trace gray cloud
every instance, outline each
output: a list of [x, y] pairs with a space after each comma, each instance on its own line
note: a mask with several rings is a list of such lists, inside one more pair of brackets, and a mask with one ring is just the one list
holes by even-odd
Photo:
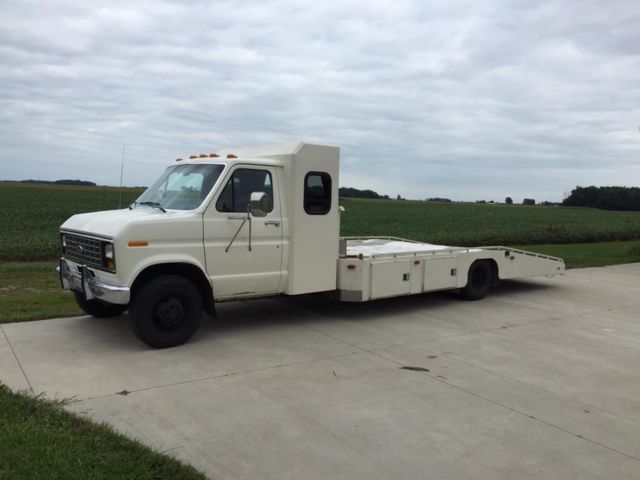
[[416, 198], [439, 196], [470, 200], [532, 197], [556, 201], [577, 184], [639, 184], [640, 64], [638, 42], [639, 2], [616, 0], [606, 3], [597, 1], [487, 2], [332, 1], [210, 2], [5, 2], [0, 8], [0, 142], [0, 179], [79, 177], [113, 185], [118, 182], [121, 145], [127, 143], [126, 184], [149, 184], [174, 157], [229, 147], [304, 139], [342, 145], [341, 184]]

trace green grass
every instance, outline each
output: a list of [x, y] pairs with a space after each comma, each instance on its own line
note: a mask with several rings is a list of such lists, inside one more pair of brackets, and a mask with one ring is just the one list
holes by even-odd
[[62, 290], [55, 270], [56, 264], [52, 262], [42, 262], [14, 263], [0, 262], [0, 323], [78, 315], [83, 314], [75, 302], [71, 292]]
[[[72, 214], [118, 208], [120, 193], [119, 188], [21, 184], [7, 183], [0, 183], [0, 226], [0, 260], [54, 260], [59, 254], [59, 244], [58, 231], [61, 224]], [[138, 189], [122, 188], [122, 206], [126, 206], [138, 197], [143, 190]]]
[[347, 236], [388, 235], [435, 243], [464, 246], [581, 243], [640, 239], [640, 212], [616, 212], [585, 208], [484, 204], [432, 203], [413, 201], [390, 201], [355, 199], [341, 199], [340, 204], [345, 207], [341, 221], [341, 234]]
[[146, 479], [205, 480], [204, 476], [195, 469], [161, 453], [153, 451], [136, 441], [128, 439], [105, 424], [97, 424], [65, 411], [61, 402], [50, 401], [28, 395], [11, 392], [6, 386], [0, 384], [0, 479], [23, 480], [47, 479], [52, 480]]
[[627, 263], [640, 262], [640, 241], [631, 241], [627, 242], [608, 242], [581, 244], [543, 245], [530, 245], [518, 247], [524, 249], [539, 253], [563, 258], [568, 268], [594, 267]]

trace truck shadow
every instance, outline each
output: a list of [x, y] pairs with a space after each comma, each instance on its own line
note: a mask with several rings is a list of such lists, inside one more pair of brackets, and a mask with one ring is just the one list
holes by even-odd
[[[222, 338], [244, 332], [274, 331], [286, 325], [302, 325], [312, 326], [326, 321], [365, 322], [387, 317], [392, 322], [394, 316], [422, 315], [428, 320], [430, 315], [440, 319], [447, 316], [451, 309], [462, 308], [473, 310], [477, 308], [490, 309], [495, 302], [501, 303], [510, 296], [533, 295], [550, 290], [565, 289], [563, 285], [557, 283], [551, 284], [520, 280], [504, 282], [485, 299], [474, 302], [463, 301], [455, 292], [448, 291], [389, 298], [362, 303], [351, 303], [341, 302], [335, 293], [322, 293], [290, 297], [286, 296], [217, 304], [217, 314], [216, 318], [204, 317], [199, 330], [184, 348], [192, 344], [201, 344], [215, 338]], [[94, 319], [90, 317], [78, 318], [78, 323], [74, 326], [86, 338], [111, 339], [120, 351], [149, 349], [131, 334], [126, 314], [114, 318]]]
[[474, 302], [465, 301], [454, 291], [433, 292], [424, 294], [394, 297], [361, 303], [340, 302], [337, 293], [324, 293], [295, 296], [282, 296], [271, 298], [218, 304], [216, 318], [207, 318], [202, 327], [202, 337], [233, 331], [239, 331], [247, 329], [262, 329], [289, 324], [309, 324], [320, 323], [327, 320], [362, 321], [372, 320], [383, 317], [418, 314], [425, 315], [433, 314], [438, 315], [446, 314], [446, 310], [458, 306], [484, 308], [490, 308], [491, 303], [517, 294], [536, 294], [551, 289], [556, 290], [563, 287], [557, 284], [552, 285], [530, 281], [515, 280], [502, 282], [499, 288], [493, 290], [489, 296], [482, 300]]

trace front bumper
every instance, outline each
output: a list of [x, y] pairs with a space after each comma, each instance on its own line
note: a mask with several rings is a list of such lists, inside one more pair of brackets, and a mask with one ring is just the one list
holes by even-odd
[[66, 290], [73, 290], [81, 292], [87, 300], [96, 299], [115, 304], [128, 304], [130, 300], [130, 289], [127, 287], [116, 285], [106, 283], [96, 278], [94, 272], [85, 265], [79, 265], [76, 267], [69, 266], [65, 258], [61, 257], [57, 268], [62, 288]]

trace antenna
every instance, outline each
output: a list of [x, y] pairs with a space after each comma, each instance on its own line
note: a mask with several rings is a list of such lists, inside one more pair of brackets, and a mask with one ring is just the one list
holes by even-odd
[[125, 144], [123, 144], [122, 152], [121, 167], [120, 177], [119, 194], [119, 202], [118, 206], [119, 210], [121, 208], [122, 198], [123, 176], [124, 165], [125, 153]]

